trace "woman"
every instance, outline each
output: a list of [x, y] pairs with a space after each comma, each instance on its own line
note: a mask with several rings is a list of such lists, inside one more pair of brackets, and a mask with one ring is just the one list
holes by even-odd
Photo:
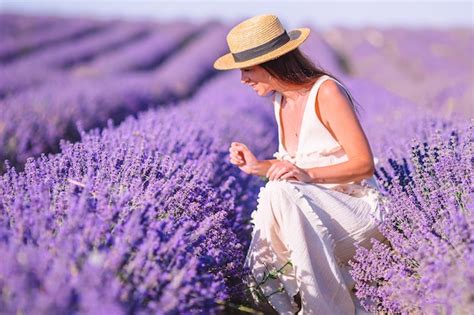
[[244, 143], [232, 142], [230, 149], [230, 161], [246, 173], [261, 176], [267, 176], [269, 180], [258, 196], [258, 208], [252, 213], [253, 233], [245, 263], [250, 269], [253, 276], [249, 284], [256, 301], [268, 302], [280, 314], [348, 314], [354, 314], [356, 310], [354, 303], [353, 282], [348, 273], [347, 263], [355, 253], [355, 242], [368, 248], [370, 237], [384, 239], [377, 226], [380, 219], [379, 206], [379, 195], [374, 176], [374, 160], [368, 141], [354, 112], [351, 95], [337, 80], [325, 72], [316, 68], [297, 48], [308, 37], [310, 29], [300, 28], [287, 33], [275, 15], [260, 15], [244, 21], [233, 28], [226, 37], [230, 52], [215, 61], [214, 67], [220, 70], [241, 69], [241, 82], [250, 86], [261, 96], [274, 92], [275, 96], [273, 101], [279, 136], [279, 148], [272, 160], [258, 160]]

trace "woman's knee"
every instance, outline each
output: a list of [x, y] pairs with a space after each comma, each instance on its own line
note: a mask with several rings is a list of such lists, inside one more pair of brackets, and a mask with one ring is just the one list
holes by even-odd
[[279, 198], [288, 196], [293, 188], [291, 186], [292, 184], [286, 181], [280, 181], [274, 180], [276, 181], [268, 181], [265, 186], [265, 189], [269, 195], [273, 198]]
[[259, 206], [261, 212], [260, 214], [267, 223], [268, 224], [272, 224], [275, 222], [281, 224], [285, 216], [291, 209], [294, 203], [292, 197], [289, 195], [292, 193], [290, 183], [283, 181], [270, 181], [266, 183], [265, 188], [263, 192], [264, 196], [258, 201], [261, 203]]

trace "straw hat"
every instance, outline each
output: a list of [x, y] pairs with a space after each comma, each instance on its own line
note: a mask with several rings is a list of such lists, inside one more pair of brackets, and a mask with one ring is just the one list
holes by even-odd
[[310, 28], [298, 28], [287, 33], [276, 15], [258, 15], [242, 22], [231, 29], [226, 37], [230, 52], [218, 58], [214, 63], [214, 68], [218, 70], [228, 70], [246, 67], [262, 63], [276, 58], [296, 48], [305, 41], [310, 32]]

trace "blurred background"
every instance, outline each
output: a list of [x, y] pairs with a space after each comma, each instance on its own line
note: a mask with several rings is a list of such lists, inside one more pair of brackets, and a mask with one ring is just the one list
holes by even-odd
[[280, 16], [282, 21], [289, 27], [297, 27], [303, 23], [309, 21], [318, 28], [327, 28], [333, 26], [377, 26], [432, 27], [473, 26], [473, 1], [393, 0], [367, 1], [349, 0], [323, 1], [317, 0], [295, 1], [270, 0], [250, 1], [231, 1], [223, 0], [219, 1], [181, 0], [172, 1], [152, 0], [71, 0], [67, 1], [55, 0], [2, 0], [3, 10], [35, 14], [82, 15], [103, 17], [120, 16], [133, 19], [152, 18], [158, 18], [162, 20], [181, 18], [196, 20], [203, 20], [213, 18], [232, 23], [249, 16], [264, 13], [273, 13]]
[[[214, 77], [224, 74], [211, 68], [214, 60], [228, 50], [225, 37], [231, 27], [248, 17], [266, 13], [277, 14], [287, 29], [305, 26], [314, 30], [301, 48], [317, 64], [339, 78], [364, 79], [376, 84], [424, 109], [434, 110], [448, 118], [454, 115], [473, 117], [474, 48], [473, 31], [473, 1], [211, 1], [75, 0], [2, 0], [0, 20], [0, 105], [5, 109], [0, 115], [0, 157], [22, 165], [28, 157], [47, 152], [59, 152], [59, 139], [78, 141], [80, 134], [78, 124], [85, 130], [97, 127], [102, 128], [109, 119], [118, 124], [130, 115], [136, 115], [145, 110], [189, 99]], [[239, 80], [237, 71], [232, 71], [235, 82]]]

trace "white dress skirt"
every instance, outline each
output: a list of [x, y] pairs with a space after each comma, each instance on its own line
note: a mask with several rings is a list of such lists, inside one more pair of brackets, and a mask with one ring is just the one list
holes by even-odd
[[375, 189], [367, 188], [361, 196], [357, 197], [318, 185], [288, 180], [290, 181], [270, 181], [259, 191], [257, 208], [252, 214], [252, 222], [254, 226], [251, 242], [244, 265], [252, 269], [252, 277], [247, 280], [255, 301], [267, 302], [280, 314], [296, 314], [299, 308], [293, 298], [299, 291], [301, 298], [301, 308], [297, 314], [364, 314], [352, 290], [354, 283], [348, 272], [349, 268], [347, 263], [355, 253], [355, 243], [370, 247], [370, 238], [385, 239], [376, 226], [380, 220], [378, 194]]

